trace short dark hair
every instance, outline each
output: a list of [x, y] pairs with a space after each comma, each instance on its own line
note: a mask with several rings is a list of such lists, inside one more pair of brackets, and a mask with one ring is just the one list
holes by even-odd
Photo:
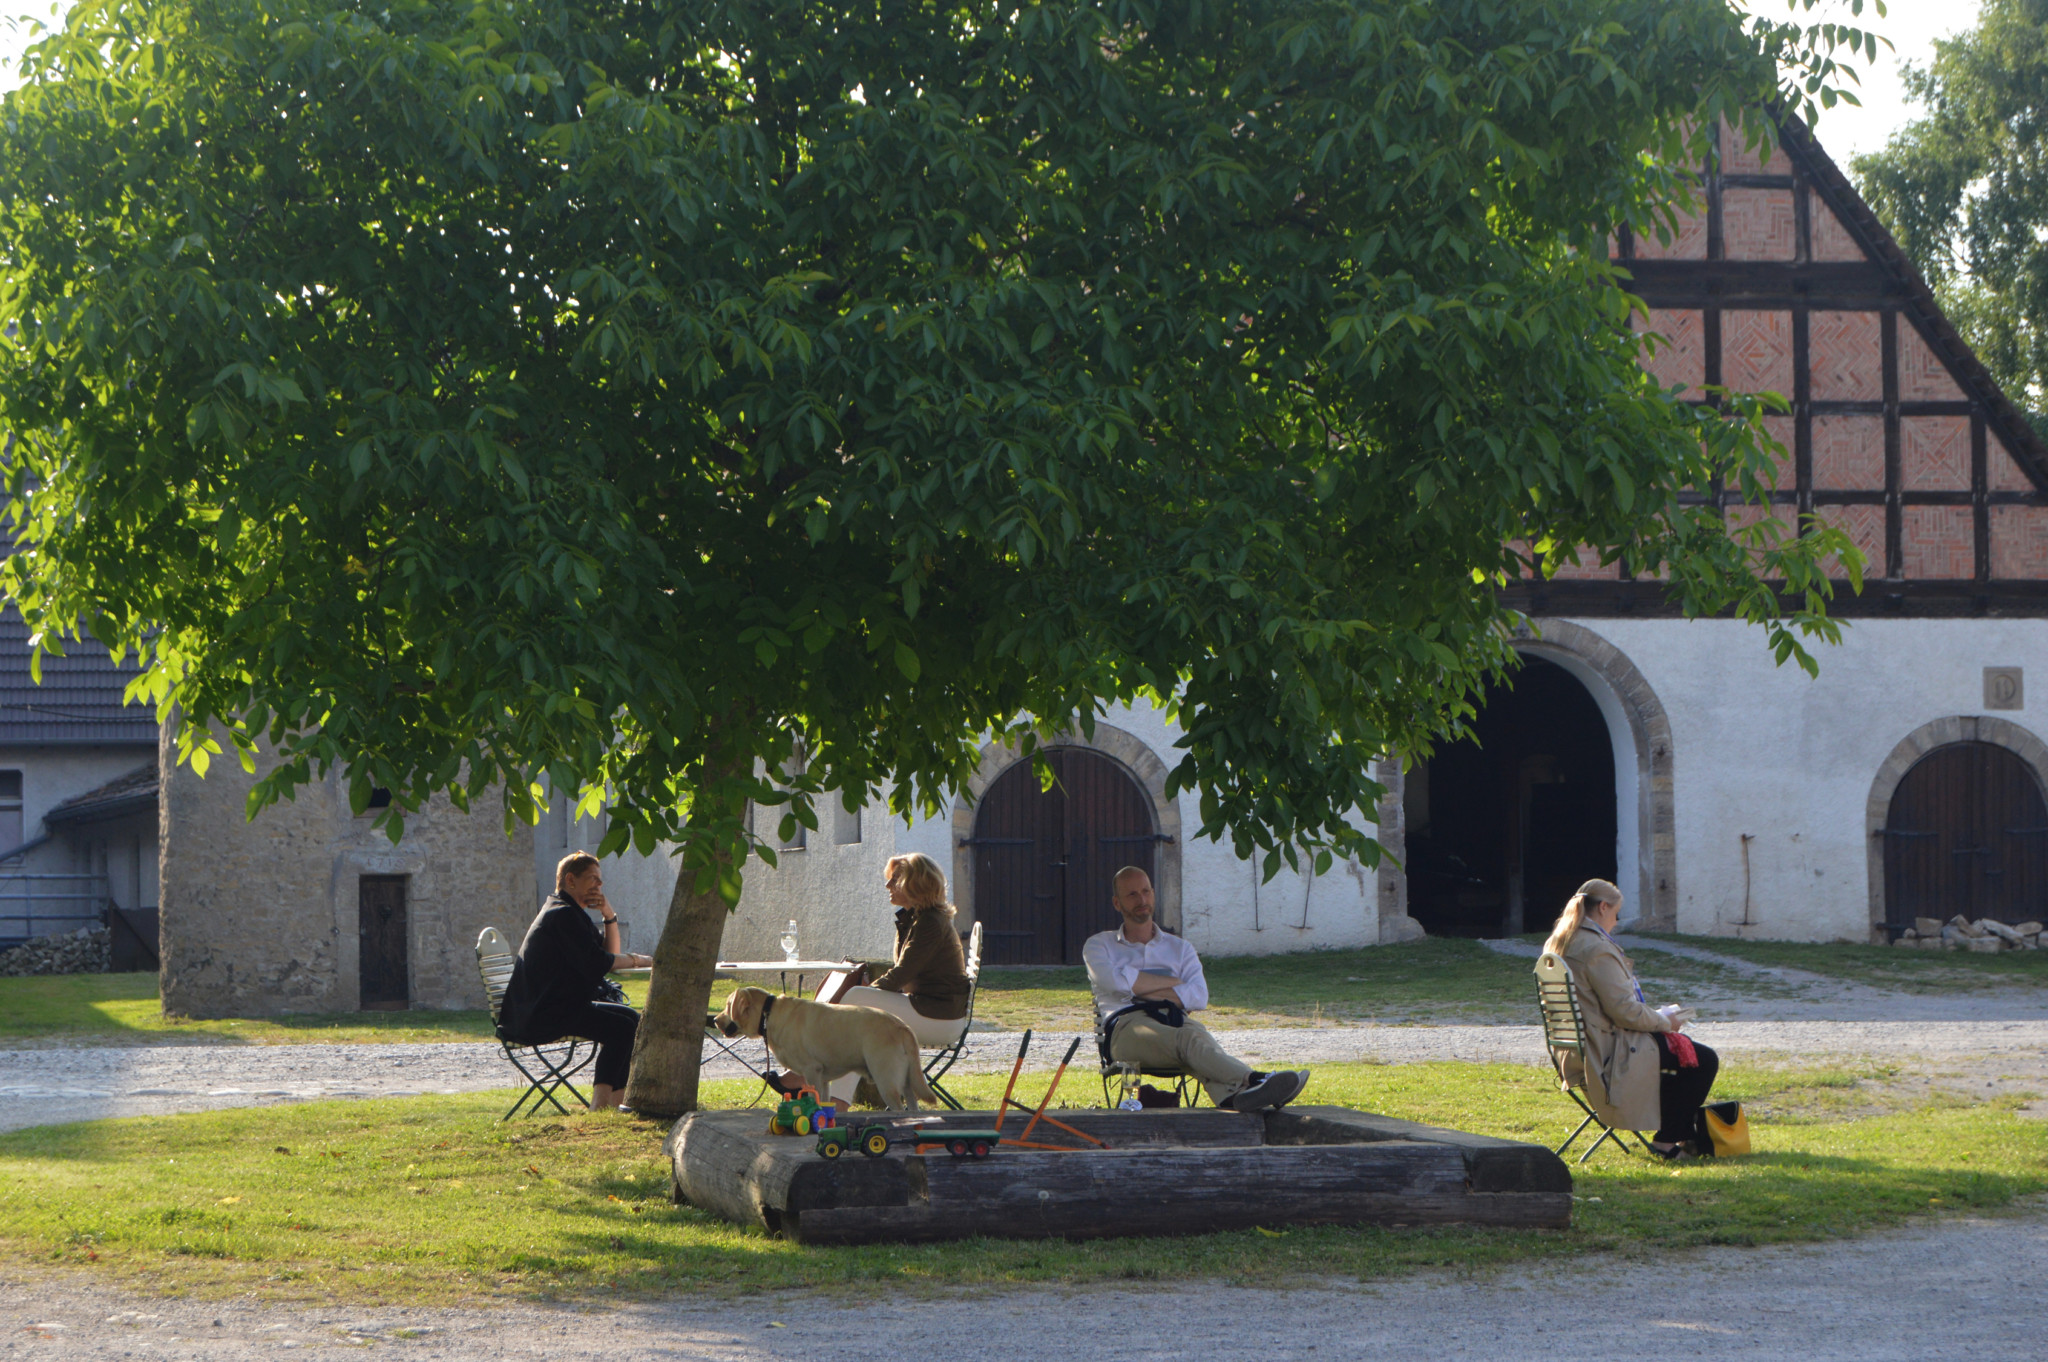
[[598, 867], [599, 859], [587, 851], [577, 850], [564, 857], [557, 865], [557, 890], [562, 889], [570, 876], [581, 876]]

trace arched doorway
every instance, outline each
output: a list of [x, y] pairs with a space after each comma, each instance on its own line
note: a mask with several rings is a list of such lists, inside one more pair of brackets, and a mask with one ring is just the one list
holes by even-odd
[[2042, 918], [2048, 910], [2048, 809], [2035, 774], [2018, 754], [1994, 743], [1970, 739], [1935, 748], [1913, 764], [1892, 794], [1883, 828], [1886, 926], [1893, 937], [1920, 917], [1944, 920], [1959, 914], [1973, 920], [1986, 917], [2010, 923]]
[[1124, 768], [1096, 751], [1061, 746], [1046, 753], [1055, 777], [1051, 789], [1041, 790], [1031, 760], [1017, 761], [999, 776], [980, 798], [974, 825], [974, 912], [984, 931], [984, 956], [990, 964], [1078, 964], [1086, 937], [1113, 925], [1110, 878], [1123, 865], [1136, 865], [1154, 874], [1157, 839], [1150, 796]]
[[1585, 686], [1562, 667], [1527, 655], [1511, 686], [1491, 687], [1472, 725], [1474, 737], [1445, 747], [1406, 774], [1403, 805], [1410, 913], [1433, 935], [1496, 937], [1546, 927], [1572, 891], [1587, 878], [1615, 878], [1617, 871], [1617, 808], [1614, 752], [1607, 721]]

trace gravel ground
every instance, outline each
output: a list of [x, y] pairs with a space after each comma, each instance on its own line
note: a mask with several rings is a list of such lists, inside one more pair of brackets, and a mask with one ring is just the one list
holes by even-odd
[[[513, 1071], [490, 1043], [440, 1044], [299, 1044], [264, 1046], [43, 1047], [0, 1051], [0, 1129], [127, 1115], [157, 1114], [300, 1100], [505, 1090], [510, 1103]], [[1914, 1062], [2006, 1080], [2048, 1079], [2048, 1020], [1956, 1021], [1735, 1021], [1698, 1024], [1688, 1033], [1725, 1054], [1804, 1062], [1871, 1060]], [[1320, 1027], [1241, 1029], [1222, 1033], [1230, 1050], [1260, 1067], [1305, 1067], [1340, 1062], [1406, 1063], [1441, 1060], [1545, 1064], [1539, 1029], [1533, 1026], [1407, 1026], [1326, 1024]], [[1017, 1036], [1001, 1032], [976, 1032], [960, 1068], [969, 1072], [1005, 1072], [1015, 1059]], [[1029, 1066], [1049, 1069], [1074, 1035], [1047, 1033], [1034, 1036]], [[710, 1077], [742, 1077], [745, 1071], [721, 1057], [705, 1070]], [[1091, 1042], [1084, 1039], [1075, 1065], [1093, 1071]]]
[[1962, 1357], [1978, 1362], [2041, 1358], [2048, 1305], [2039, 1291], [2012, 1288], [2048, 1275], [2048, 1216], [1956, 1221], [1815, 1247], [1701, 1251], [1661, 1259], [1652, 1270], [1619, 1260], [1573, 1260], [1566, 1280], [1545, 1264], [1484, 1276], [1429, 1274], [1367, 1285], [1335, 1284], [1291, 1290], [1194, 1285], [1149, 1291], [1037, 1290], [954, 1292], [927, 1299], [897, 1295], [878, 1303], [787, 1294], [705, 1303], [682, 1301], [578, 1309], [508, 1304], [465, 1309], [353, 1308], [153, 1299], [100, 1287], [85, 1277], [0, 1273], [5, 1357], [63, 1362], [124, 1358], [235, 1362], [259, 1357], [376, 1355], [440, 1360], [677, 1358], [772, 1362], [853, 1339], [862, 1354], [938, 1358], [1023, 1351], [1023, 1356], [1264, 1362], [1275, 1357], [1524, 1359], [1715, 1355], [1825, 1362]]

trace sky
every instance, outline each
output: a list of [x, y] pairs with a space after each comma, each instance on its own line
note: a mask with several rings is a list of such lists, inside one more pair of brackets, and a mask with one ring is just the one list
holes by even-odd
[[[1880, 50], [1880, 58], [1870, 71], [1860, 71], [1862, 108], [1839, 106], [1822, 114], [1817, 130], [1821, 143], [1844, 168], [1855, 154], [1880, 149], [1894, 129], [1910, 120], [1914, 110], [1902, 103], [1898, 68], [1906, 60], [1924, 65], [1931, 59], [1933, 39], [1949, 36], [1975, 23], [1980, 0], [1890, 0], [1886, 17], [1878, 19], [1867, 2], [1861, 23], [1890, 39], [1897, 51]], [[29, 38], [21, 28], [8, 29], [0, 19], [0, 91], [14, 85], [11, 62]], [[31, 13], [47, 20], [51, 9], [47, 0], [0, 0], [0, 15]], [[1785, 14], [1784, 0], [1748, 0], [1753, 6], [1773, 14]], [[1848, 7], [1844, 0], [1832, 0], [1829, 16], [1848, 20]]]

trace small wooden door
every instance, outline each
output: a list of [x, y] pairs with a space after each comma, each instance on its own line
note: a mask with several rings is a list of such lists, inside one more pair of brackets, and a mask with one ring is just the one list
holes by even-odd
[[407, 877], [400, 875], [364, 875], [359, 878], [359, 948], [360, 1008], [364, 1010], [403, 1010], [409, 1007]]
[[1150, 799], [1131, 775], [1115, 762], [1086, 748], [1059, 748], [1047, 754], [1056, 779], [1049, 790], [1041, 790], [1031, 761], [1019, 762], [997, 778], [981, 799], [972, 842], [975, 855], [974, 915], [983, 928], [985, 960], [992, 964], [1077, 964], [1086, 937], [1116, 924], [1111, 902], [1111, 877], [1124, 865], [1134, 865], [1155, 876], [1156, 831]]
[[1887, 924], [1895, 934], [1921, 916], [1946, 920], [1958, 913], [1973, 920], [1986, 917], [2010, 923], [2048, 918], [2048, 808], [2032, 770], [2014, 752], [1987, 742], [1964, 742], [1939, 748], [1923, 757], [1906, 775], [1893, 795], [1884, 829]]

